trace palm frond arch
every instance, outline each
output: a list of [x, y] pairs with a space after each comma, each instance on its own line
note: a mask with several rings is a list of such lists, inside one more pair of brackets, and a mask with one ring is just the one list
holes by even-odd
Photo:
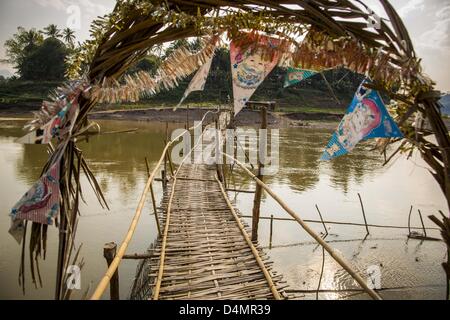
[[[450, 137], [441, 116], [438, 101], [440, 93], [434, 90], [432, 81], [424, 75], [405, 26], [393, 7], [387, 0], [379, 0], [388, 18], [374, 21], [373, 11], [361, 1], [351, 0], [268, 1], [264, 0], [249, 1], [241, 0], [233, 1], [211, 0], [186, 1], [182, 0], [164, 1], [153, 1], [135, 0], [131, 1], [118, 1], [114, 10], [109, 16], [98, 22], [94, 33], [96, 39], [87, 43], [90, 54], [89, 80], [93, 83], [100, 83], [106, 79], [117, 79], [153, 46], [183, 38], [211, 34], [226, 30], [230, 37], [238, 38], [241, 30], [258, 30], [292, 39], [292, 34], [305, 37], [300, 41], [291, 40], [295, 48], [292, 57], [295, 63], [300, 63], [305, 67], [320, 69], [343, 66], [356, 72], [366, 74], [372, 78], [376, 88], [385, 92], [398, 103], [394, 112], [410, 146], [416, 148], [433, 170], [433, 176], [439, 184], [450, 205]], [[408, 118], [419, 112], [429, 122], [431, 132], [419, 126], [412, 127]], [[81, 101], [80, 125], [97, 101], [93, 99]], [[431, 133], [435, 135], [437, 143], [430, 142], [424, 138]], [[374, 22], [372, 28], [368, 22]], [[401, 145], [406, 150], [407, 146]]]
[[[406, 151], [417, 150], [432, 169], [431, 173], [440, 186], [450, 208], [450, 137], [440, 113], [440, 93], [434, 90], [434, 82], [424, 75], [407, 31], [401, 19], [388, 0], [379, 0], [388, 18], [374, 21], [373, 11], [359, 0], [293, 0], [277, 1], [257, 0], [251, 1], [197, 0], [193, 1], [177, 0], [158, 1], [132, 0], [119, 0], [112, 13], [94, 22], [92, 34], [93, 38], [85, 43], [81, 53], [71, 60], [69, 75], [77, 77], [83, 63], [89, 62], [87, 73], [88, 81], [98, 88], [118, 81], [129, 67], [141, 59], [153, 46], [188, 37], [215, 36], [226, 30], [229, 38], [243, 41], [242, 32], [260, 31], [278, 36], [289, 45], [289, 56], [295, 64], [301, 64], [304, 68], [322, 69], [342, 66], [359, 73], [365, 74], [372, 79], [374, 88], [383, 91], [396, 101], [395, 107], [391, 110], [406, 137], [401, 143], [399, 150]], [[81, 160], [81, 151], [76, 147], [74, 142], [70, 142], [64, 156], [66, 181], [72, 181], [72, 174], [79, 174], [81, 166], [88, 171], [86, 163]], [[80, 112], [74, 128], [75, 133], [86, 126], [88, 113], [102, 98], [98, 95], [93, 94], [89, 97], [79, 96]], [[70, 184], [62, 192], [64, 205], [62, 212], [76, 212], [78, 205], [78, 183], [74, 193]], [[56, 298], [62, 298], [62, 273], [69, 239], [60, 238], [59, 271]], [[410, 121], [415, 116], [419, 119], [426, 119], [427, 126], [421, 121]], [[75, 222], [77, 218], [73, 214], [65, 219]], [[436, 141], [426, 139], [434, 134]], [[387, 141], [380, 147], [386, 147]]]

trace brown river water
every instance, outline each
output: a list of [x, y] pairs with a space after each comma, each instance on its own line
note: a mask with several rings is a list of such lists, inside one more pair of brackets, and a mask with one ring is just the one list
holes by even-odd
[[[304, 128], [280, 128], [280, 169], [276, 175], [266, 177], [267, 184], [295, 211], [304, 219], [318, 219], [316, 203], [325, 220], [364, 223], [357, 194], [361, 194], [369, 224], [407, 226], [409, 209], [413, 204], [412, 226], [421, 226], [417, 210], [421, 209], [426, 227], [435, 227], [426, 216], [446, 209], [445, 199], [419, 155], [413, 155], [409, 161], [402, 155], [383, 168], [383, 157], [370, 149], [374, 146], [370, 141], [360, 144], [352, 154], [327, 162], [318, 161], [333, 129]], [[83, 184], [86, 204], [82, 204], [76, 243], [83, 244], [81, 253], [86, 263], [81, 273], [81, 289], [72, 296], [79, 299], [89, 287], [93, 290], [107, 268], [103, 255], [103, 244], [110, 241], [121, 242], [130, 224], [146, 180], [146, 171], [144, 157], [148, 157], [151, 169], [156, 163], [164, 145], [165, 123], [143, 122], [99, 120], [103, 132], [139, 128], [136, 133], [101, 135], [79, 144], [103, 189], [111, 210], [102, 210], [85, 179]], [[386, 299], [443, 299], [445, 295], [445, 277], [441, 264], [446, 258], [445, 245], [441, 242], [407, 239], [408, 229], [369, 228], [371, 234], [364, 240], [366, 229], [360, 226], [328, 224], [328, 242], [354, 266], [364, 278], [368, 278], [368, 272], [375, 267], [380, 272], [381, 296]], [[36, 289], [31, 282], [27, 264], [27, 282], [25, 296], [17, 283], [21, 248], [8, 233], [10, 209], [39, 177], [41, 169], [47, 158], [45, 147], [41, 145], [23, 145], [15, 143], [14, 139], [22, 135], [23, 121], [0, 121], [0, 299], [52, 299], [55, 280], [55, 267], [57, 240], [57, 228], [49, 227], [47, 259], [41, 263], [43, 287]], [[322, 251], [296, 222], [275, 220], [273, 228], [272, 249], [269, 249], [269, 220], [260, 220], [259, 239], [274, 263], [275, 270], [283, 274], [291, 293], [301, 299], [314, 299], [322, 264]], [[319, 299], [368, 299], [348, 274], [326, 254]], [[156, 237], [156, 229], [149, 199], [127, 253], [143, 252]], [[136, 268], [136, 260], [126, 260], [120, 266], [120, 282], [121, 298], [127, 298]], [[229, 192], [229, 196], [243, 215], [251, 215], [254, 194]], [[263, 197], [261, 215], [288, 218], [287, 214], [271, 197]], [[230, 187], [241, 189], [254, 189], [253, 182], [236, 171], [235, 181], [230, 180]], [[323, 231], [322, 224], [310, 224], [317, 233]], [[440, 238], [438, 232], [430, 229], [427, 235]], [[162, 189], [158, 182], [155, 191], [159, 200]], [[171, 124], [172, 129], [181, 124]]]

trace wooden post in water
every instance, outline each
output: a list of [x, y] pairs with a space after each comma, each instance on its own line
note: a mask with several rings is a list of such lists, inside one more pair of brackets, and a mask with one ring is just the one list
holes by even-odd
[[[258, 230], [260, 211], [260, 206], [262, 194], [262, 187], [258, 184], [256, 184], [255, 196], [254, 199], [252, 215], [252, 236], [251, 240], [255, 242], [258, 240]], [[261, 129], [267, 129], [267, 111], [265, 107], [261, 107]], [[263, 182], [263, 177], [262, 172], [264, 165], [264, 163], [260, 161], [262, 159], [258, 159], [258, 171], [257, 178]], [[262, 147], [258, 145], [258, 148]]]
[[[113, 300], [119, 300], [119, 281], [118, 268], [113, 275], [110, 280], [110, 299]], [[113, 242], [109, 242], [111, 243], [106, 243], [104, 246], [104, 256], [107, 262], [108, 267], [110, 266], [115, 257], [117, 248], [117, 244]]]

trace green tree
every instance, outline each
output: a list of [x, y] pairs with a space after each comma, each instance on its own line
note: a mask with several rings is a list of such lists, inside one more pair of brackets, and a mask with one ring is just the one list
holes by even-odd
[[26, 29], [22, 27], [18, 27], [16, 32], [10, 39], [6, 40], [4, 46], [6, 50], [6, 57], [8, 58], [2, 61], [12, 64], [17, 70], [23, 62], [26, 56], [38, 47], [44, 40], [42, 35], [35, 29], [26, 30]]
[[49, 38], [45, 39], [41, 46], [32, 51], [24, 60], [21, 64], [18, 69], [20, 75], [23, 80], [63, 80], [66, 68], [65, 61], [67, 53], [67, 49], [63, 42], [50, 36]]
[[53, 24], [49, 24], [46, 28], [45, 26], [43, 33], [47, 36], [51, 38], [60, 38], [61, 36], [61, 32], [58, 28], [57, 25]]
[[74, 46], [75, 34], [74, 30], [73, 30], [69, 28], [66, 28], [62, 30], [62, 35], [65, 42], [70, 48], [73, 48]]

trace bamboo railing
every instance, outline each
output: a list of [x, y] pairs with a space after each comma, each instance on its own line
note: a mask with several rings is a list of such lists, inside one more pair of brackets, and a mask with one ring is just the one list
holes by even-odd
[[[111, 262], [106, 272], [97, 286], [94, 292], [90, 298], [92, 300], [99, 300], [105, 291], [114, 275], [117, 271], [120, 264], [125, 254], [129, 244], [132, 239], [138, 222], [142, 213], [148, 193], [151, 191], [153, 182], [155, 178], [157, 171], [162, 164], [170, 148], [175, 141], [182, 137], [183, 134], [179, 134], [176, 138], [169, 140], [162, 152], [161, 156], [155, 167], [149, 176], [142, 193], [136, 210], [127, 233], [114, 258]], [[202, 118], [202, 120], [197, 124], [187, 129], [192, 130], [202, 124], [208, 114], [220, 112], [218, 111], [207, 111]]]
[[222, 155], [238, 164], [256, 183], [259, 186], [267, 192], [291, 217], [295, 219], [310, 236], [329, 253], [332, 258], [347, 271], [352, 278], [375, 300], [382, 300], [379, 294], [372, 289], [368, 287], [366, 282], [351, 266], [344, 258], [340, 257], [330, 245], [312, 229], [276, 194], [263, 182], [248, 169], [247, 169], [243, 163], [236, 159], [232, 156], [226, 153], [222, 152]]

